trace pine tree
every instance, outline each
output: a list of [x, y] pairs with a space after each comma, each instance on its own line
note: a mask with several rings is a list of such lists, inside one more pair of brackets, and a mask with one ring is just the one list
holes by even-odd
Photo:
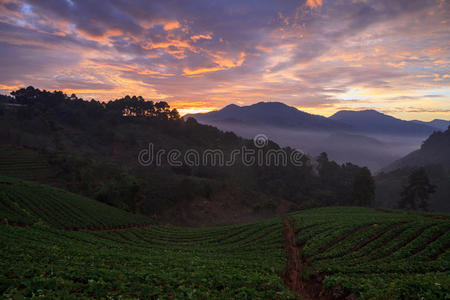
[[364, 206], [369, 206], [372, 202], [374, 198], [375, 194], [375, 183], [368, 168], [364, 167], [365, 168], [361, 168], [354, 178], [352, 196], [353, 194], [353, 203], [357, 205]]
[[414, 209], [418, 208], [422, 210], [428, 210], [428, 200], [431, 194], [435, 193], [436, 186], [431, 183], [427, 174], [424, 168], [420, 167], [411, 173], [408, 178], [408, 183], [403, 189], [401, 193], [401, 198], [398, 204], [400, 208], [409, 208]]

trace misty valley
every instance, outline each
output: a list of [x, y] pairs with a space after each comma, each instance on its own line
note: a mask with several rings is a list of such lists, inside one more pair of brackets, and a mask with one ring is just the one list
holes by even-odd
[[0, 0], [0, 299], [180, 299], [433, 300], [450, 299], [450, 0], [362, 0], [228, 1]]

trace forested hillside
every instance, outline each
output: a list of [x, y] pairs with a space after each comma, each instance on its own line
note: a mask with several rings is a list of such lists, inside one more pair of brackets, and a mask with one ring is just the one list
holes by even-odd
[[376, 176], [377, 189], [376, 192], [376, 201], [377, 205], [395, 207], [400, 196], [403, 187], [407, 184], [408, 176], [420, 167], [423, 167], [432, 184], [435, 186], [435, 193], [430, 195], [430, 209], [438, 211], [450, 212], [450, 129], [442, 132], [436, 131], [422, 144], [421, 148], [409, 154], [403, 158], [384, 168], [384, 171]]
[[419, 166], [423, 166], [431, 164], [436, 164], [440, 165], [445, 168], [450, 168], [450, 126], [447, 130], [443, 131], [436, 131], [427, 138], [423, 143], [419, 149], [409, 154], [408, 155], [384, 168], [383, 171], [390, 171], [406, 167]]
[[[2, 96], [0, 116], [0, 140], [7, 152], [11, 147], [26, 148], [48, 164], [53, 176], [42, 176], [41, 180], [126, 210], [160, 217], [175, 223], [197, 225], [235, 222], [276, 215], [297, 208], [337, 204], [370, 204], [373, 194], [368, 170], [351, 164], [339, 165], [329, 160], [324, 153], [317, 162], [306, 156], [301, 157], [302, 165], [244, 165], [240, 156], [232, 166], [216, 166], [205, 164], [190, 166], [186, 164], [175, 166], [167, 164], [167, 151], [174, 148], [183, 151], [194, 149], [201, 152], [211, 148], [223, 151], [225, 158], [229, 158], [232, 151], [243, 147], [264, 152], [281, 147], [270, 141], [260, 150], [252, 140], [243, 139], [230, 132], [223, 132], [213, 127], [199, 124], [193, 119], [182, 120], [176, 111], [165, 102], [146, 101], [141, 97], [129, 96], [109, 102], [87, 101], [73, 95], [69, 96], [61, 92], [49, 92], [30, 87], [12, 92], [12, 97]], [[142, 166], [138, 162], [138, 156], [141, 150], [149, 148], [149, 142], [157, 149], [166, 149], [161, 165]], [[204, 218], [217, 210], [222, 210], [221, 218]], [[361, 188], [354, 183], [359, 181], [367, 182], [369, 189]], [[286, 154], [291, 154], [295, 150], [284, 147]]]

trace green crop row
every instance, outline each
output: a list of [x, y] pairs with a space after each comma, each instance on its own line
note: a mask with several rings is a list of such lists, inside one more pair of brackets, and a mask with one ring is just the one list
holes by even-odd
[[39, 184], [6, 177], [0, 175], [0, 193], [2, 196], [0, 199], [0, 214], [3, 222], [13, 222], [27, 224], [31, 224], [39, 221], [60, 228], [88, 228], [93, 227], [102, 228], [114, 226], [127, 226], [150, 223], [154, 223], [151, 219], [143, 216], [134, 215], [121, 210], [93, 200], [49, 186]]
[[[210, 237], [211, 244], [198, 245], [196, 241], [184, 242], [181, 248], [177, 242], [165, 239], [170, 232], [162, 233], [152, 228], [127, 230], [71, 232], [58, 230], [37, 225], [26, 228], [3, 225], [0, 228], [0, 237], [3, 242], [0, 250], [1, 270], [0, 291], [5, 298], [25, 297], [70, 298], [86, 297], [91, 298], [107, 297], [112, 298], [212, 298], [259, 299], [276, 298], [282, 299], [294, 298], [291, 292], [287, 289], [279, 275], [284, 267], [285, 260], [283, 247], [262, 251], [248, 251], [247, 247], [238, 248], [232, 240], [222, 243], [214, 243], [215, 236]], [[158, 242], [158, 244], [142, 240], [137, 236], [143, 236]], [[257, 239], [254, 243], [263, 245], [266, 243]], [[255, 227], [267, 230], [267, 225]], [[248, 241], [253, 237], [246, 234]], [[228, 227], [222, 230], [229, 233]]]
[[420, 216], [416, 214], [399, 212], [387, 213], [372, 209], [351, 207], [352, 208], [323, 208], [304, 211], [291, 215], [299, 225], [298, 239], [304, 242], [303, 254], [312, 267], [325, 275], [324, 288], [331, 289], [338, 287], [362, 299], [450, 299], [450, 223], [448, 217], [436, 218], [432, 215], [428, 216]]

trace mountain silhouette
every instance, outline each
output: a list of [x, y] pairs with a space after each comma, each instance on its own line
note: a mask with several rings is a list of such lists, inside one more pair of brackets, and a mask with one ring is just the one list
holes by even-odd
[[250, 125], [263, 125], [268, 126], [323, 130], [350, 129], [350, 126], [327, 118], [322, 116], [307, 113], [280, 102], [260, 102], [249, 106], [240, 106], [233, 104], [227, 106], [219, 110], [206, 113], [187, 115], [184, 118], [193, 117], [199, 121], [207, 123], [230, 122], [244, 123]]
[[379, 112], [375, 110], [366, 110], [360, 111], [342, 110], [329, 117], [329, 119], [334, 120], [349, 125], [355, 130], [362, 133], [375, 133], [391, 135], [413, 135], [418, 136], [422, 135], [426, 136], [439, 129], [428, 124], [423, 124], [411, 121], [402, 120]]
[[429, 165], [439, 165], [444, 167], [450, 169], [450, 126], [446, 131], [442, 132], [435, 132], [429, 137], [423, 143], [419, 149], [410, 153], [404, 157], [396, 161], [383, 169], [383, 171], [390, 171], [406, 167], [413, 167]]
[[240, 106], [231, 104], [219, 110], [205, 113], [186, 115], [185, 119], [192, 117], [203, 123], [215, 126], [223, 130], [232, 131], [241, 136], [251, 138], [257, 134], [264, 133], [281, 145], [295, 147], [314, 155], [324, 151], [329, 153], [330, 157], [340, 163], [349, 162], [365, 165], [373, 170], [377, 170], [398, 159], [418, 148], [423, 140], [435, 131], [441, 130], [431, 125], [438, 123], [421, 123], [403, 120], [372, 110], [355, 111], [345, 110], [340, 111], [328, 118], [318, 115], [310, 114], [280, 102], [260, 102], [249, 106]]
[[413, 122], [430, 126], [434, 127], [442, 131], [445, 131], [450, 125], [450, 121], [448, 121], [440, 119], [434, 119], [434, 120], [427, 122], [416, 120], [411, 121]]
[[421, 136], [425, 138], [435, 131], [444, 130], [450, 125], [450, 121], [440, 120], [436, 120], [429, 122], [402, 120], [382, 113], [375, 110], [367, 110], [357, 111], [345, 110], [339, 111], [328, 118], [318, 115], [310, 114], [293, 107], [280, 102], [261, 102], [247, 106], [240, 106], [231, 104], [219, 110], [206, 113], [202, 113], [186, 115], [185, 118], [192, 117], [201, 122], [210, 124], [225, 123], [242, 123], [248, 125], [259, 125], [303, 129], [352, 132], [360, 134], [406, 135], [407, 136]]
[[376, 177], [376, 202], [378, 206], [394, 207], [398, 203], [402, 188], [408, 181], [411, 173], [419, 167], [423, 167], [429, 177], [432, 184], [436, 186], [436, 193], [432, 194], [429, 200], [431, 210], [446, 212], [450, 212], [450, 176], [450, 140], [450, 128], [443, 132], [435, 132], [424, 141], [420, 148], [397, 160], [381, 170]]

